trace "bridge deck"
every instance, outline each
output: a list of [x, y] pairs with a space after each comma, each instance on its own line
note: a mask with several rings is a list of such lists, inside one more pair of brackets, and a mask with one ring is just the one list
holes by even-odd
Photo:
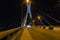
[[[17, 28], [5, 31], [1, 32], [0, 33], [0, 39], [2, 40], [2, 38], [9, 35], [9, 39], [8, 36], [6, 40], [60, 40], [60, 27], [54, 27], [54, 29], [53, 30], [49, 30], [47, 27], [47, 29], [43, 29], [38, 27], [34, 27], [30, 28], [25, 27], [20, 30], [19, 29], [21, 28]], [[15, 34], [10, 35], [11, 32]], [[17, 29], [18, 31], [14, 33], [14, 31], [16, 31]], [[4, 34], [4, 35], [3, 36], [3, 34]]]

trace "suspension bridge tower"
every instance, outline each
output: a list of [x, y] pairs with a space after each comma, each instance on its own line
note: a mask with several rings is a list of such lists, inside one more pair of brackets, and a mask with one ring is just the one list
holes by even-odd
[[[27, 11], [22, 23], [21, 26], [25, 27], [27, 23], [27, 19], [28, 19], [30, 20], [28, 24], [31, 25], [30, 23], [32, 18], [31, 9], [31, 1], [30, 0], [26, 0], [27, 7]], [[29, 17], [30, 18], [28, 18], [28, 17]]]

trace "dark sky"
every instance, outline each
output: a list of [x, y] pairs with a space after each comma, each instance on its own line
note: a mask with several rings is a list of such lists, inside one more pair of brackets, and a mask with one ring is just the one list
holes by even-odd
[[[22, 13], [21, 15], [22, 11], [21, 13], [22, 8], [22, 4], [24, 0], [1, 0], [0, 3], [0, 27], [4, 26], [9, 27], [7, 26], [12, 27], [20, 26], [21, 22], [21, 19], [22, 15], [21, 17]], [[33, 18], [37, 16], [35, 15], [38, 15], [39, 11], [40, 10], [44, 12], [49, 15], [50, 15], [55, 18], [59, 20], [60, 20], [60, 13], [59, 9], [60, 11], [59, 6], [57, 1], [59, 0], [32, 0], [32, 8], [31, 6]], [[51, 24], [57, 24], [55, 25], [59, 24], [54, 22], [48, 18], [47, 21], [48, 19]], [[26, 10], [25, 6], [26, 7], [25, 3], [23, 9], [24, 7], [23, 11], [24, 9], [23, 13], [26, 13], [25, 9]]]

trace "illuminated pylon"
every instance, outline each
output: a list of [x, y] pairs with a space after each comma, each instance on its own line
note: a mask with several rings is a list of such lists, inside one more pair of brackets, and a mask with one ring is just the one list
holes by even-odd
[[31, 8], [31, 2], [28, 0], [27, 1], [27, 9], [26, 16], [25, 16], [23, 21], [22, 26], [26, 26], [26, 24], [28, 16], [29, 14], [30, 19], [32, 19]]

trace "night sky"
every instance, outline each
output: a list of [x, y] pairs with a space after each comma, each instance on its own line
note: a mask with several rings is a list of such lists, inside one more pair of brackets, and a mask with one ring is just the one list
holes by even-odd
[[[21, 17], [22, 14], [22, 4], [24, 0], [1, 0], [0, 3], [0, 27], [8, 28], [12, 28], [20, 26], [21, 22], [22, 15]], [[60, 6], [58, 2], [58, 0], [32, 0], [32, 7], [31, 5], [33, 20], [35, 16], [36, 17], [38, 14], [39, 13], [40, 14], [39, 10], [40, 12], [40, 10], [45, 13], [59, 20], [60, 20], [60, 8], [59, 10]], [[48, 19], [50, 23], [54, 25], [60, 25], [60, 24], [53, 21], [52, 20], [52, 19], [46, 17], [47, 21]], [[24, 3], [23, 6], [24, 6], [23, 9], [24, 7], [23, 12], [25, 15], [26, 11], [26, 5]]]

